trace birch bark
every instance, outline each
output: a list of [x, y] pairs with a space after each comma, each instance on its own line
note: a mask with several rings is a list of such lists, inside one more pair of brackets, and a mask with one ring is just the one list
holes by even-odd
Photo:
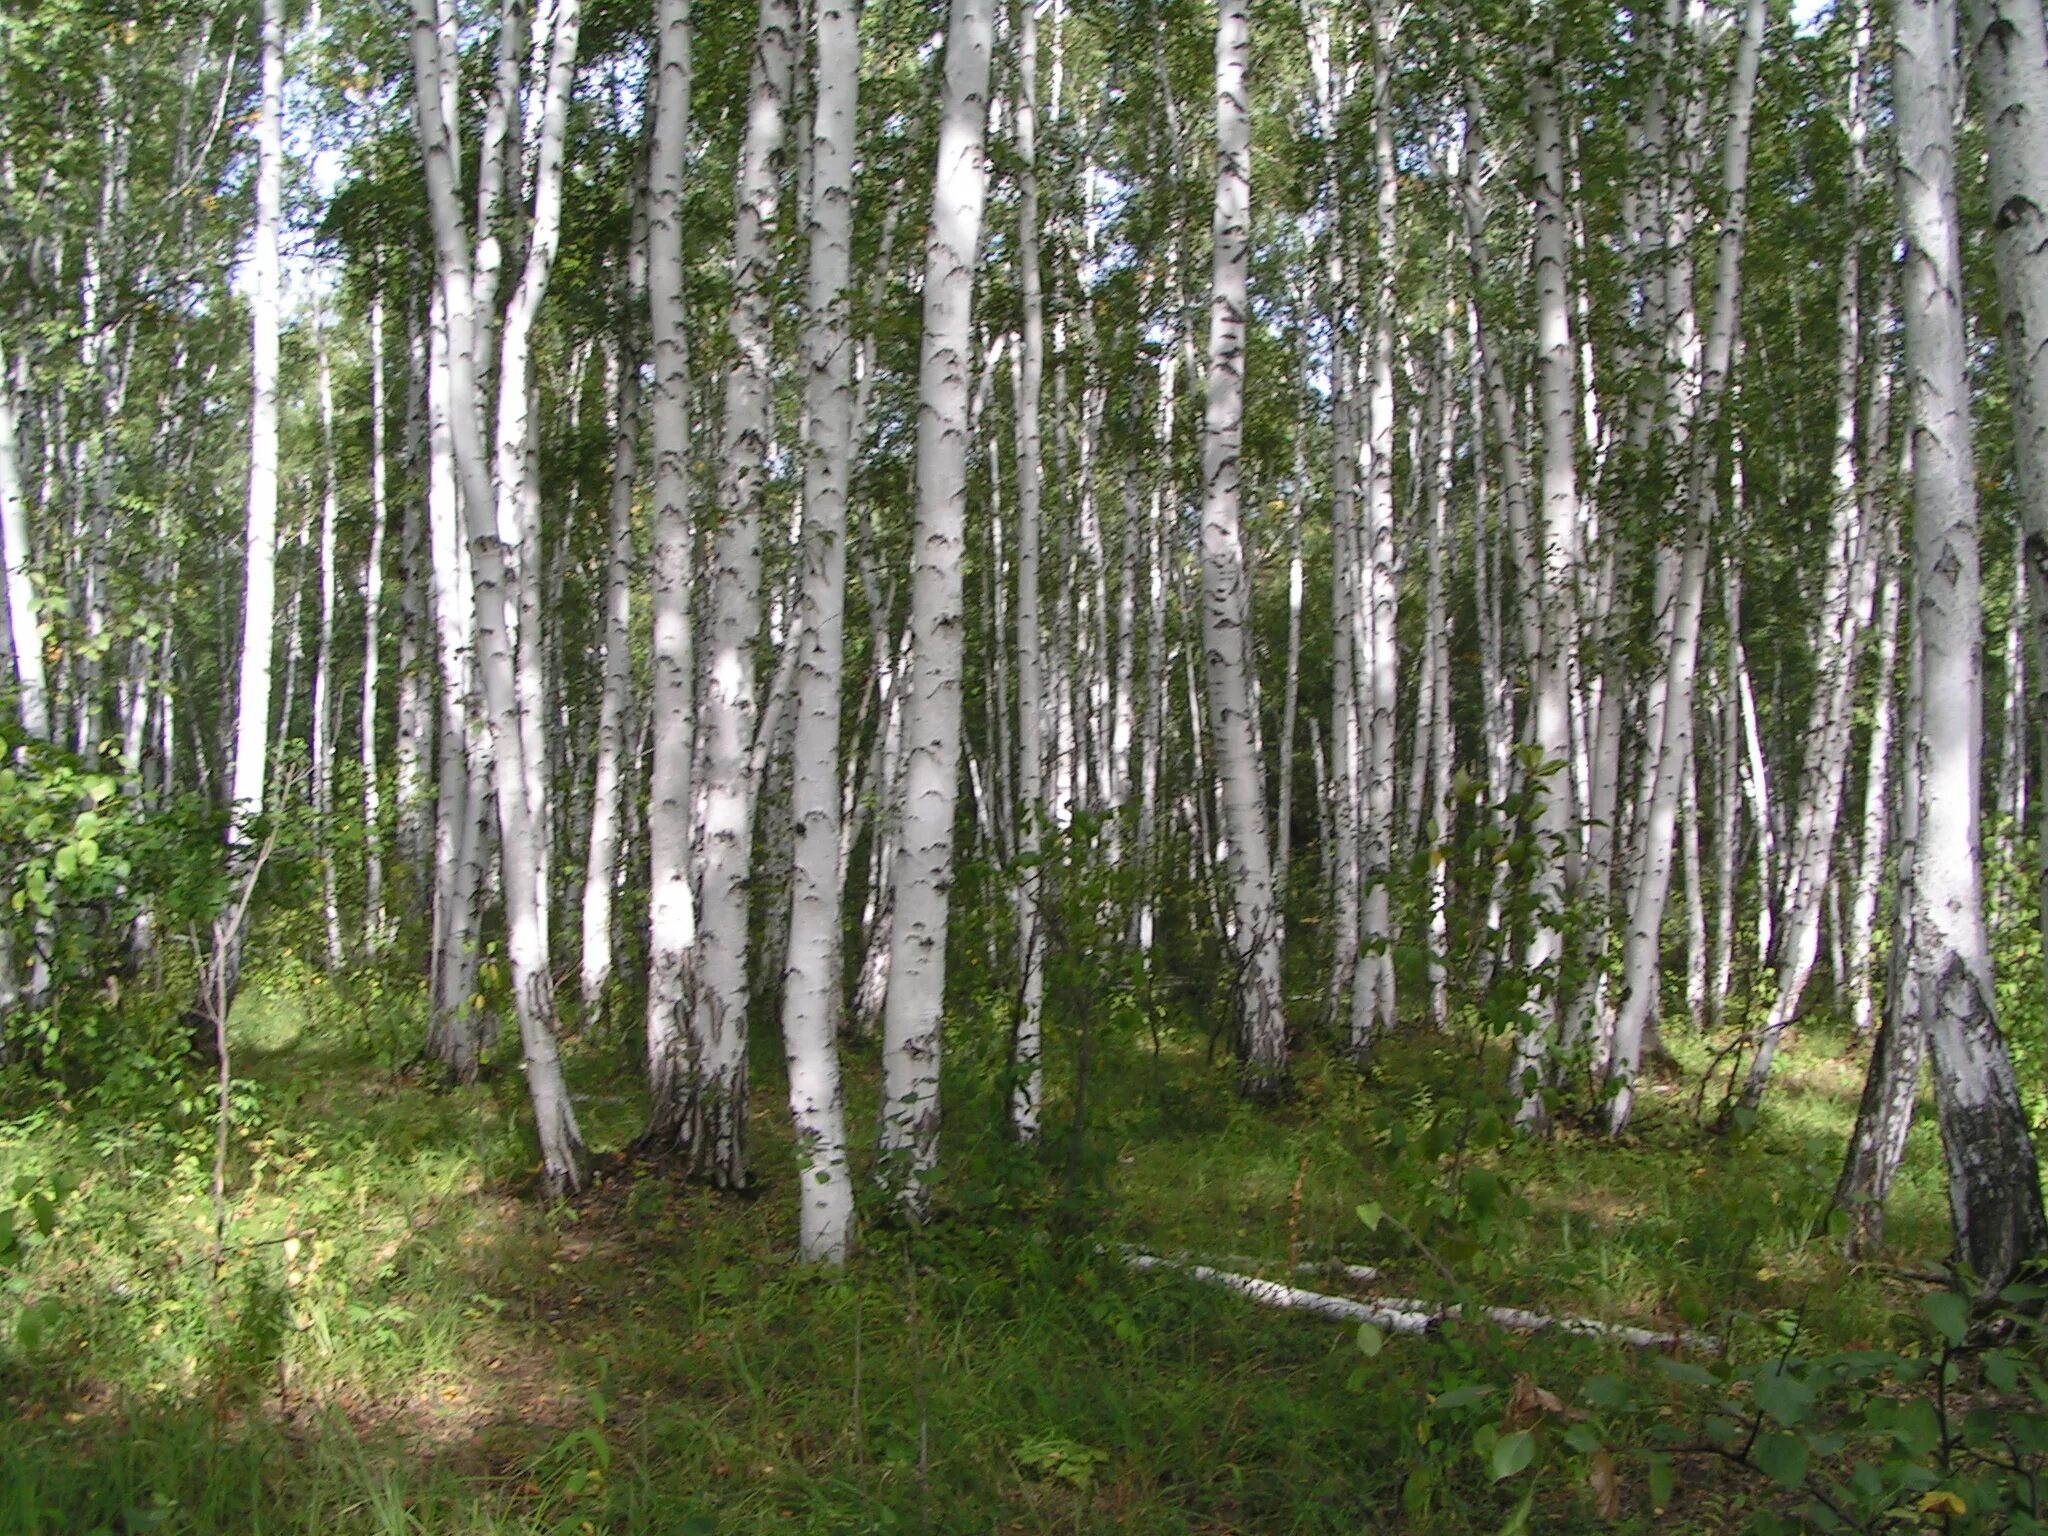
[[757, 713], [754, 644], [761, 627], [761, 526], [771, 414], [773, 240], [780, 206], [781, 157], [792, 72], [800, 40], [794, 0], [761, 0], [749, 77], [749, 104], [735, 180], [736, 204], [732, 252], [732, 303], [728, 324], [733, 353], [725, 378], [705, 690], [699, 714], [700, 907], [695, 991], [683, 1070], [665, 1081], [651, 1109], [648, 1143], [683, 1155], [693, 1172], [724, 1188], [747, 1184], [746, 1147], [749, 895], [757, 786], [750, 757]]
[[1371, 108], [1375, 174], [1372, 323], [1366, 357], [1364, 497], [1358, 567], [1362, 574], [1363, 648], [1355, 662], [1365, 745], [1360, 844], [1363, 886], [1359, 935], [1351, 986], [1350, 1050], [1361, 1061], [1396, 1023], [1392, 893], [1396, 817], [1395, 778], [1398, 672], [1394, 387], [1396, 222], [1398, 177], [1394, 148], [1392, 74], [1399, 15], [1391, 0], [1375, 0], [1370, 9], [1372, 34]]
[[842, 986], [842, 900], [839, 775], [845, 606], [847, 509], [855, 449], [850, 306], [854, 172], [860, 55], [857, 6], [850, 0], [817, 0], [812, 13], [814, 73], [804, 385], [809, 444], [806, 460], [792, 783], [795, 846], [783, 1029], [799, 1170], [799, 1256], [808, 1262], [844, 1263], [850, 1244], [853, 1217], [842, 1084], [836, 1045]]
[[1022, 0], [1016, 12], [1019, 88], [1015, 111], [1015, 146], [1019, 161], [1018, 261], [1022, 319], [1015, 408], [1015, 452], [1017, 481], [1016, 648], [1018, 799], [1020, 803], [1018, 907], [1020, 966], [1020, 1008], [1013, 1051], [1010, 1125], [1021, 1140], [1035, 1140], [1043, 1091], [1042, 1024], [1045, 979], [1041, 912], [1044, 882], [1040, 860], [1045, 814], [1045, 706], [1040, 611], [1043, 460], [1041, 408], [1045, 342], [1037, 165], [1038, 31], [1036, 0]]
[[[1696, 370], [1681, 368], [1674, 373], [1671, 425], [1683, 470], [1688, 523], [1678, 556], [1655, 750], [1646, 772], [1633, 861], [1636, 872], [1624, 942], [1622, 1000], [1613, 1028], [1607, 1075], [1614, 1087], [1607, 1102], [1607, 1124], [1612, 1135], [1626, 1127], [1633, 1107], [1633, 1080], [1640, 1068], [1648, 1025], [1656, 998], [1662, 924], [1674, 862], [1674, 843], [1684, 770], [1692, 749], [1694, 690], [1710, 537], [1717, 501], [1716, 421], [1733, 364], [1747, 207], [1750, 138], [1757, 78], [1766, 19], [1763, 0], [1745, 0], [1731, 86], [1720, 182], [1723, 205], [1716, 241], [1712, 307]], [[1670, 300], [1666, 315], [1675, 336], [1670, 358], [1681, 361], [1691, 354], [1689, 279], [1686, 291]], [[1682, 255], [1670, 269], [1677, 275], [1689, 272]]]
[[1925, 665], [1922, 729], [1911, 747], [1919, 759], [1919, 838], [1912, 898], [1911, 964], [1921, 1026], [1927, 1035], [1947, 1170], [1956, 1252], [1987, 1294], [1993, 1294], [2048, 1245], [2037, 1164], [1997, 1015], [1981, 890], [1979, 809], [1982, 708], [1981, 602], [1961, 265], [1954, 179], [1955, 15], [1953, 0], [1902, 0], [1894, 7], [1894, 111], [1898, 142], [1897, 194], [1905, 236], [1904, 311], [1912, 428], [1916, 625]]
[[690, 469], [690, 377], [683, 284], [682, 218], [691, 124], [693, 30], [690, 0], [661, 0], [656, 13], [657, 55], [654, 69], [648, 231], [652, 361], [651, 413], [655, 503], [652, 594], [651, 777], [649, 789], [650, 927], [646, 1043], [651, 1089], [657, 1104], [678, 1096], [688, 1066], [696, 919], [690, 843], [695, 664], [691, 618], [694, 545]]
[[[527, 1078], [539, 1133], [543, 1183], [556, 1194], [580, 1191], [587, 1178], [587, 1160], [559, 1058], [547, 953], [545, 896], [528, 791], [512, 633], [519, 598], [500, 535], [481, 420], [483, 395], [477, 367], [479, 329], [471, 260], [457, 197], [458, 149], [453, 125], [443, 112], [444, 92], [458, 62], [444, 46], [434, 0], [414, 0], [411, 41], [415, 78], [415, 109], [446, 312], [451, 420], [455, 463], [467, 517], [475, 602], [475, 637], [498, 818], [509, 960]], [[521, 284], [537, 307], [558, 226], [562, 141], [580, 10], [576, 0], [562, 0], [550, 70], [528, 265]], [[500, 392], [526, 398], [524, 358]]]
[[[2048, 347], [2048, 30], [2040, 0], [1970, 0], [1971, 56], [1979, 86], [1988, 151], [1987, 168], [2013, 428], [2031, 637], [2028, 659], [2034, 678], [2034, 716], [2043, 741], [2048, 743], [2048, 359], [2043, 349]], [[2037, 836], [2037, 894], [2044, 934], [2048, 934], [2048, 835]], [[2048, 834], [2048, 797], [2043, 797], [2042, 833]]]
[[4, 561], [8, 626], [22, 728], [35, 740], [49, 741], [52, 729], [48, 680], [45, 669], [43, 629], [37, 611], [24, 485], [21, 476], [13, 373], [0, 343], [0, 561]]
[[974, 276], [986, 196], [985, 144], [993, 22], [991, 0], [952, 0], [944, 57], [944, 80], [930, 225], [926, 243], [910, 613], [912, 656], [904, 723], [903, 778], [888, 989], [884, 1012], [883, 1094], [879, 1131], [883, 1184], [909, 1214], [921, 1214], [938, 1157], [939, 1074], [954, 823], [961, 749], [962, 613]]
[[[621, 347], [612, 358], [614, 443], [608, 511], [602, 681], [581, 914], [580, 993], [584, 1019], [597, 1020], [604, 1009], [613, 974], [613, 895], [617, 880], [626, 746], [632, 693], [631, 598], [635, 569], [632, 504], [637, 472], [637, 442], [641, 425], [639, 361], [634, 348]], [[628, 285], [631, 298], [644, 299], [644, 257], [641, 283]]]
[[[244, 540], [244, 594], [238, 674], [234, 757], [230, 783], [229, 861], [231, 873], [239, 871], [252, 852], [247, 826], [264, 811], [274, 630], [277, 538], [279, 404], [278, 397], [281, 321], [280, 232], [283, 168], [282, 115], [284, 28], [282, 0], [262, 0], [255, 234], [249, 267], [252, 332], [250, 460]], [[192, 1020], [199, 1053], [211, 1056], [239, 985], [244, 925], [219, 923]]]

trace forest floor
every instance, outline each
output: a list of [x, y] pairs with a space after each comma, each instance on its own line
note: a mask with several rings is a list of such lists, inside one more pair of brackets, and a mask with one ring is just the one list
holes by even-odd
[[[1915, 1332], [1916, 1279], [1947, 1247], [1937, 1148], [1923, 1123], [1890, 1207], [1890, 1266], [1846, 1267], [1836, 1243], [1807, 1235], [1831, 1188], [1862, 1074], [1860, 1047], [1825, 1031], [1794, 1040], [1757, 1124], [1716, 1132], [1692, 1049], [1620, 1145], [1572, 1128], [1529, 1142], [1498, 1124], [1495, 1057], [1449, 1036], [1393, 1040], [1368, 1076], [1309, 1055], [1289, 1104], [1244, 1105], [1204, 1038], [1142, 1032], [1093, 1040], [1083, 1127], [1074, 1137], [1072, 1093], [1052, 1103], [1045, 1151], [1020, 1154], [999, 1135], [986, 1022], [958, 1026], [937, 1219], [913, 1233], [864, 1217], [862, 1253], [843, 1274], [795, 1266], [789, 1144], [773, 1043], [757, 1042], [752, 1194], [718, 1196], [622, 1158], [644, 1113], [628, 1045], [613, 1034], [571, 1040], [568, 1058], [602, 1181], [573, 1205], [538, 1200], [514, 1053], [476, 1088], [440, 1091], [403, 1068], [418, 1026], [417, 1000], [367, 976], [333, 982], [288, 965], [256, 976], [232, 1031], [236, 1105], [217, 1267], [211, 1084], [136, 1061], [132, 1081], [68, 1099], [23, 1077], [0, 1081], [0, 1212], [12, 1193], [18, 1252], [0, 1271], [0, 1534], [99, 1532], [1350, 1532], [1735, 1531], [1790, 1497], [1747, 1468], [1680, 1454], [1668, 1489], [1645, 1472], [1640, 1434], [1589, 1407], [1618, 1378], [1686, 1416], [1682, 1361], [1613, 1342], [1455, 1322], [1428, 1336], [1359, 1340], [1357, 1329], [1125, 1262], [1132, 1247], [1288, 1278], [1294, 1262], [1336, 1259], [1381, 1270], [1367, 1290], [1714, 1334], [1734, 1353], [1899, 1344]], [[872, 1111], [874, 1064], [856, 1049], [849, 1067], [857, 1136]], [[1500, 1437], [1530, 1427], [1530, 1465], [1501, 1476]], [[1358, 1293], [1326, 1272], [1297, 1284]]]

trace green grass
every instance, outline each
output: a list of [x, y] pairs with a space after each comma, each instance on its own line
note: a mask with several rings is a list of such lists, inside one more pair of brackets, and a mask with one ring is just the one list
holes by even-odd
[[[753, 1198], [717, 1197], [611, 1157], [597, 1191], [571, 1208], [537, 1202], [521, 1081], [509, 1062], [476, 1088], [440, 1092], [396, 1071], [417, 1026], [417, 1001], [398, 989], [280, 969], [251, 988], [233, 1032], [241, 1111], [228, 1178], [228, 1251], [217, 1279], [211, 1261], [211, 1118], [75, 1105], [18, 1076], [0, 1099], [0, 1191], [69, 1173], [82, 1181], [0, 1288], [0, 1536], [32, 1532], [1221, 1532], [1492, 1531], [1510, 1518], [1524, 1483], [1497, 1489], [1468, 1445], [1472, 1424], [1430, 1402], [1467, 1385], [1491, 1388], [1489, 1418], [1519, 1375], [1571, 1402], [1592, 1375], [1655, 1373], [1617, 1346], [1466, 1326], [1362, 1356], [1349, 1329], [1120, 1264], [1115, 1245], [1246, 1258], [1280, 1278], [1291, 1254], [1381, 1265], [1390, 1293], [1444, 1297], [1446, 1268], [1479, 1299], [1664, 1327], [1690, 1322], [1757, 1349], [1784, 1317], [1834, 1345], [1889, 1338], [1911, 1293], [1880, 1269], [1852, 1271], [1807, 1232], [1831, 1185], [1861, 1070], [1827, 1034], [1796, 1041], [1756, 1128], [1720, 1135], [1693, 1122], [1694, 1053], [1621, 1146], [1573, 1130], [1534, 1144], [1473, 1121], [1498, 1064], [1461, 1043], [1420, 1035], [1393, 1041], [1370, 1077], [1308, 1054], [1295, 1100], [1276, 1109], [1242, 1105], [1199, 1035], [1098, 1041], [1085, 1139], [1076, 1152], [1056, 1096], [1044, 1158], [1021, 1156], [998, 1135], [987, 1028], [958, 1022], [939, 1220], [914, 1235], [868, 1220], [861, 1258], [839, 1276], [794, 1267], [789, 1158], [772, 1045], [759, 1042]], [[583, 1039], [568, 1054], [588, 1139], [601, 1152], [627, 1145], [642, 1120], [636, 1075], [618, 1041]], [[1679, 1509], [1655, 1516], [1631, 1474], [1618, 1530], [1735, 1530], [1765, 1496], [1742, 1475], [1693, 1471]], [[1923, 1126], [1890, 1209], [1895, 1257], [1927, 1264], [1947, 1246], [1937, 1158]], [[1530, 1513], [1536, 1529], [1595, 1526], [1582, 1460], [1552, 1444]], [[53, 1326], [28, 1348], [13, 1319], [44, 1297], [57, 1302]], [[872, 1062], [852, 1059], [856, 1136], [872, 1115]], [[1370, 1232], [1355, 1213], [1367, 1201], [1397, 1218]]]

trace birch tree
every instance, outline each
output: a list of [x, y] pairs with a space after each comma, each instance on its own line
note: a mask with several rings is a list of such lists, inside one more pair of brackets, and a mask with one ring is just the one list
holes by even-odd
[[723, 1187], [741, 1187], [748, 1181], [745, 1154], [749, 883], [753, 848], [756, 783], [751, 757], [757, 711], [753, 649], [761, 624], [761, 521], [770, 421], [772, 244], [780, 201], [780, 154], [793, 64], [799, 44], [795, 5], [788, 0], [761, 0], [749, 83], [749, 102], [736, 179], [729, 333], [734, 355], [725, 377], [705, 694], [701, 706], [701, 853], [698, 961], [687, 1060], [678, 1074], [664, 1081], [651, 1110], [649, 1144], [673, 1148], [700, 1175]]
[[798, 1140], [800, 1257], [809, 1262], [843, 1263], [851, 1243], [852, 1211], [843, 1092], [836, 1046], [842, 991], [840, 736], [844, 664], [847, 508], [855, 445], [850, 302], [860, 47], [857, 6], [849, 0], [819, 0], [811, 12], [814, 68], [803, 404], [809, 423], [797, 635], [798, 659], [792, 800], [796, 837], [783, 1019], [791, 1111]]
[[1957, 1256], [1990, 1295], [2048, 1246], [2037, 1165], [2011, 1062], [1997, 1020], [1981, 875], [1982, 635], [1976, 492], [1970, 432], [1960, 242], [1955, 193], [1956, 12], [1952, 0], [1902, 0], [1894, 7], [1894, 113], [1898, 146], [1896, 189], [1906, 243], [1902, 293], [1913, 462], [1915, 617], [1925, 674], [1919, 734], [1908, 748], [1918, 756], [1918, 827], [1908, 965], [1934, 1078]]
[[[250, 853], [249, 824], [264, 811], [270, 732], [271, 674], [275, 620], [278, 481], [278, 387], [282, 303], [279, 225], [282, 205], [284, 33], [283, 0], [264, 0], [261, 17], [260, 100], [256, 130], [257, 152], [255, 235], [250, 261], [251, 365], [250, 463], [244, 535], [243, 603], [230, 805], [229, 862], [231, 874], [241, 872]], [[218, 923], [194, 1014], [195, 1046], [204, 1054], [212, 1054], [239, 985], [244, 924]]]
[[1236, 965], [1237, 1039], [1244, 1091], [1261, 1096], [1281, 1092], [1288, 1076], [1282, 1007], [1278, 917], [1272, 883], [1263, 767], [1258, 747], [1252, 691], [1251, 598], [1242, 527], [1241, 493], [1250, 236], [1250, 21], [1248, 0], [1220, 0], [1217, 23], [1215, 109], [1217, 143], [1210, 318], [1202, 463], [1202, 641], [1205, 657], [1205, 697], [1224, 824], [1232, 930], [1229, 947]]
[[22, 728], [32, 739], [47, 741], [51, 735], [50, 697], [44, 658], [44, 629], [37, 609], [26, 502], [21, 472], [13, 379], [4, 344], [0, 344], [0, 561], [4, 561], [8, 629], [18, 709]]
[[651, 415], [655, 505], [652, 590], [651, 779], [649, 790], [650, 926], [646, 1045], [651, 1089], [655, 1103], [674, 1102], [685, 1092], [696, 921], [690, 843], [694, 670], [691, 603], [693, 533], [689, 403], [690, 380], [683, 284], [682, 221], [691, 119], [693, 33], [689, 0], [661, 0], [657, 10], [648, 227], [652, 369]]
[[[458, 61], [442, 32], [435, 0], [414, 0], [411, 42], [415, 81], [414, 100], [448, 336], [447, 367], [454, 460], [468, 526], [475, 599], [475, 645], [497, 809], [510, 967], [529, 1091], [536, 1115], [545, 1184], [559, 1193], [580, 1190], [587, 1177], [586, 1155], [561, 1068], [547, 958], [546, 897], [529, 794], [512, 632], [520, 598], [509, 566], [482, 428], [483, 393], [479, 372], [478, 290], [457, 194], [459, 158], [455, 127], [446, 110]], [[563, 0], [556, 13], [528, 259], [514, 307], [538, 307], [558, 230], [562, 143], [580, 13], [577, 0]], [[525, 357], [507, 352], [518, 372], [501, 383], [500, 430], [520, 430], [524, 404], [505, 405], [506, 392], [525, 398]]]
[[926, 240], [909, 627], [912, 652], [903, 726], [902, 781], [884, 1037], [879, 1141], [884, 1185], [908, 1213], [921, 1213], [938, 1154], [939, 1083], [954, 823], [962, 739], [963, 597], [974, 276], [986, 196], [985, 144], [993, 21], [991, 0], [952, 0], [947, 34], [931, 217]]
[[[2048, 741], [2048, 359], [2042, 351], [2048, 344], [2048, 29], [2039, 0], [1971, 0], [1968, 14], [1987, 145], [1987, 174], [2013, 430], [2031, 643], [2026, 657], [2034, 678], [2034, 718], [2044, 741]], [[2048, 835], [2037, 836], [2037, 893], [2044, 933], [2048, 933]], [[2042, 797], [2042, 834], [2048, 834], [2048, 796]]]
[[[1674, 839], [1685, 768], [1692, 752], [1694, 688], [1710, 539], [1718, 503], [1718, 421], [1734, 362], [1748, 193], [1749, 154], [1758, 69], [1767, 17], [1762, 0], [1745, 0], [1730, 91], [1720, 181], [1722, 208], [1715, 242], [1712, 308], [1696, 350], [1691, 335], [1690, 281], [1667, 297], [1667, 363], [1677, 395], [1667, 406], [1674, 455], [1682, 471], [1687, 523], [1669, 592], [1669, 619], [1661, 692], [1652, 715], [1655, 750], [1645, 761], [1632, 859], [1635, 875], [1624, 939], [1622, 999], [1612, 1030], [1607, 1123], [1616, 1135], [1627, 1125], [1634, 1105], [1633, 1079], [1640, 1070], [1645, 1034], [1656, 993], [1662, 926], [1674, 860]], [[1681, 277], [1687, 257], [1680, 253], [1673, 260]]]
[[1040, 267], [1040, 213], [1037, 159], [1038, 81], [1038, 21], [1036, 0], [1021, 0], [1016, 14], [1018, 95], [1014, 111], [1019, 190], [1017, 259], [1022, 318], [1015, 383], [1015, 448], [1017, 503], [1016, 599], [1017, 797], [1020, 803], [1018, 905], [1020, 969], [1020, 1002], [1012, 1066], [1016, 1081], [1011, 1096], [1010, 1123], [1021, 1140], [1035, 1139], [1044, 1084], [1041, 1055], [1044, 994], [1042, 829], [1045, 815], [1045, 708], [1040, 610], [1043, 453], [1041, 409], [1045, 342], [1043, 282]]

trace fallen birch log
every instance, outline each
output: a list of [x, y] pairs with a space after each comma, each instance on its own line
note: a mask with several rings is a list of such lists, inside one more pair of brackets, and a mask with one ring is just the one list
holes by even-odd
[[[1178, 1272], [1202, 1282], [1223, 1286], [1276, 1309], [1298, 1311], [1351, 1323], [1369, 1323], [1395, 1334], [1421, 1335], [1463, 1315], [1461, 1304], [1439, 1305], [1415, 1298], [1375, 1297], [1356, 1299], [1333, 1296], [1202, 1264], [1138, 1252], [1125, 1254], [1126, 1260], [1136, 1270]], [[1558, 1331], [1581, 1337], [1609, 1338], [1636, 1348], [1684, 1349], [1712, 1353], [1720, 1348], [1718, 1339], [1684, 1329], [1666, 1332], [1575, 1317], [1557, 1318], [1517, 1308], [1485, 1307], [1478, 1313], [1500, 1326], [1519, 1332]]]

